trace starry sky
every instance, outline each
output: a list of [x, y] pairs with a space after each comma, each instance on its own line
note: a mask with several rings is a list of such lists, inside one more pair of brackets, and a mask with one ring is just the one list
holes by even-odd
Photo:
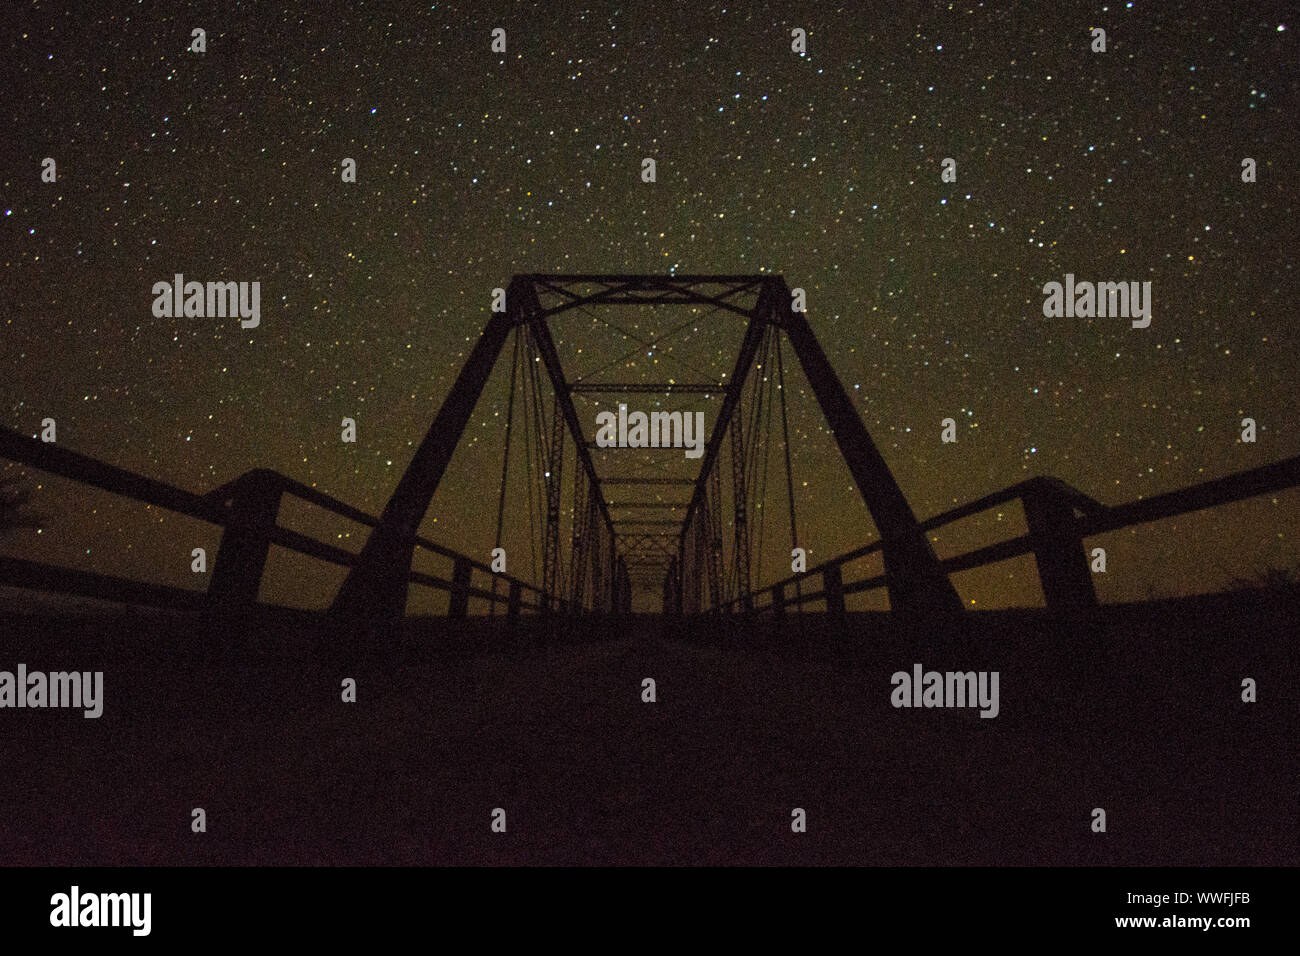
[[[1263, 5], [1097, 4], [544, 4], [24, 3], [6, 18], [0, 326], [0, 412], [6, 425], [32, 435], [54, 417], [61, 445], [200, 493], [266, 466], [378, 515], [489, 316], [491, 291], [517, 273], [776, 273], [808, 293], [808, 319], [919, 518], [1043, 473], [1113, 505], [1297, 455], [1297, 275], [1297, 25]], [[1109, 572], [1095, 577], [1103, 601], [1203, 592], [1264, 568], [1300, 565], [1300, 509], [1294, 491], [1104, 536]], [[192, 588], [191, 547], [217, 548], [217, 528], [3, 464], [0, 475], [26, 475], [48, 526], [0, 540], [5, 553]], [[741, 320], [696, 309], [569, 312], [552, 330], [575, 379], [634, 351], [606, 374], [621, 381], [694, 380], [731, 369]], [[799, 536], [813, 564], [872, 540], [874, 528], [788, 348], [785, 361]], [[485, 559], [494, 542], [510, 351], [506, 349], [421, 529], [430, 538]], [[1133, 330], [1126, 319], [1044, 318], [1042, 286], [1069, 273], [1081, 280], [1153, 282], [1152, 326]], [[153, 317], [151, 287], [178, 272], [188, 279], [261, 282], [261, 326], [243, 330], [236, 319]], [[274, 550], [263, 597], [309, 607], [327, 603], [343, 572]], [[954, 579], [969, 607], [1041, 603], [1028, 556]], [[779, 432], [772, 432], [766, 526], [760, 580], [788, 575], [789, 538]], [[506, 542], [513, 573], [534, 580], [527, 477], [517, 453], [508, 489]], [[1014, 504], [936, 533], [941, 556], [1024, 532]], [[290, 505], [280, 522], [357, 551], [365, 529]], [[643, 407], [715, 410], [717, 401], [659, 396]], [[940, 444], [940, 420], [958, 421], [958, 442]], [[342, 417], [357, 419], [358, 442], [340, 442]], [[1240, 442], [1242, 417], [1257, 420], [1258, 442]], [[602, 474], [637, 465], [605, 452]], [[357, 160], [357, 183], [341, 182], [342, 158]], [[193, 28], [206, 30], [207, 52], [189, 52]], [[1257, 182], [1241, 182], [1242, 158], [1257, 160]], [[807, 54], [791, 51], [793, 28], [807, 30]], [[957, 160], [957, 182], [940, 181], [943, 158]], [[506, 53], [490, 51], [493, 28], [507, 30]], [[57, 160], [57, 182], [41, 182], [43, 158]], [[1093, 27], [1106, 29], [1107, 52], [1091, 51]], [[657, 182], [641, 181], [643, 158], [656, 159]], [[578, 404], [594, 437], [595, 402]], [[849, 579], [880, 569], [863, 561]], [[887, 607], [883, 592], [859, 606]]]

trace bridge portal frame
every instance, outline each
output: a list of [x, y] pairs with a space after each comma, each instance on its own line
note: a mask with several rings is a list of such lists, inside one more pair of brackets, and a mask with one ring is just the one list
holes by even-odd
[[[571, 395], [601, 390], [600, 383], [568, 384], [549, 327], [551, 319], [568, 311], [592, 305], [705, 305], [743, 317], [747, 322], [731, 379], [718, 387], [723, 396], [685, 515], [669, 578], [681, 568], [692, 518], [706, 505], [708, 486], [763, 337], [771, 326], [789, 340], [880, 535], [891, 609], [911, 617], [951, 616], [964, 608], [885, 460], [876, 447], [802, 312], [794, 311], [791, 291], [780, 275], [525, 274], [513, 276], [506, 290], [506, 311], [493, 313], [330, 608], [335, 616], [362, 621], [394, 621], [404, 616], [410, 568], [418, 529], [511, 331], [527, 328], [554, 389], [554, 426], [566, 425], [598, 517], [615, 543], [619, 540]], [[603, 605], [622, 608], [626, 603], [626, 563], [612, 553], [609, 580], [618, 581], [619, 596]], [[608, 383], [609, 391], [673, 390], [673, 383]], [[554, 591], [553, 572], [562, 558], [547, 548], [544, 577]], [[680, 607], [682, 587], [665, 582], [665, 590]], [[559, 304], [543, 307], [540, 295], [558, 296]], [[679, 391], [705, 391], [707, 383], [695, 383]], [[551, 593], [548, 599], [559, 609], [567, 604]], [[757, 297], [750, 308], [740, 303], [751, 294]], [[738, 557], [748, 567], [748, 553]]]

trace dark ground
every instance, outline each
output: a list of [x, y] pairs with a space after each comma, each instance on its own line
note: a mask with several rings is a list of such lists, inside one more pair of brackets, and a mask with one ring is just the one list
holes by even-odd
[[[271, 618], [210, 620], [158, 615], [0, 618], [0, 670], [104, 670], [105, 715], [91, 721], [72, 711], [0, 710], [0, 864], [694, 864], [1295, 865], [1300, 863], [1297, 606], [1291, 598], [1250, 595], [1107, 609], [1104, 625], [1065, 628], [1030, 612], [972, 612], [964, 637], [902, 632], [881, 615], [852, 615], [837, 628], [811, 614], [776, 638], [757, 628], [691, 630], [646, 616], [614, 622], [617, 639], [593, 641], [579, 621], [553, 645], [482, 622], [413, 621], [399, 642], [323, 641], [315, 628]], [[1001, 714], [982, 720], [976, 710], [893, 709], [889, 675], [916, 662], [935, 670], [999, 670]], [[341, 703], [341, 680], [357, 678], [358, 703]], [[807, 834], [790, 832], [793, 807], [807, 810]], [[207, 810], [208, 832], [190, 832], [193, 807]], [[1258, 703], [1241, 702], [1241, 679], [1258, 682]], [[489, 830], [494, 807], [507, 810], [508, 833]], [[1090, 831], [1092, 808], [1106, 809], [1107, 833]], [[656, 679], [658, 702], [640, 700], [644, 677]]]

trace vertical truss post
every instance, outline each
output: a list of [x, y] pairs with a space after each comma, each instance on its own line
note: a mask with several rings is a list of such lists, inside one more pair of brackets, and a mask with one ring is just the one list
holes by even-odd
[[569, 582], [569, 599], [575, 612], [581, 613], [584, 608], [587, 563], [588, 537], [586, 523], [589, 513], [585, 496], [584, 477], [580, 469], [575, 468], [573, 491], [574, 495], [571, 542]]
[[604, 567], [606, 592], [608, 596], [608, 604], [607, 609], [612, 613], [620, 613], [618, 590], [621, 585], [619, 578], [619, 557], [617, 553], [617, 544], [610, 532], [602, 526], [601, 533], [605, 541], [605, 562]]
[[687, 532], [680, 551], [681, 558], [680, 562], [683, 593], [683, 612], [689, 614], [694, 613], [694, 578], [696, 549], [694, 537], [694, 524], [685, 530]]
[[750, 539], [747, 516], [748, 491], [745, 472], [745, 452], [741, 415], [734, 415], [731, 424], [731, 456], [733, 488], [734, 524], [734, 557], [740, 601], [744, 612], [752, 611]]
[[693, 600], [692, 613], [700, 613], [704, 608], [706, 600], [705, 595], [708, 572], [708, 551], [707, 508], [695, 515], [692, 534], [694, 547], [693, 568]]
[[710, 475], [706, 489], [703, 509], [708, 528], [710, 601], [715, 612], [720, 611], [723, 599], [722, 576], [722, 562], [721, 495], [720, 472], [715, 468]]
[[604, 529], [599, 522], [599, 509], [593, 498], [589, 503], [589, 525], [593, 540], [593, 550], [591, 558], [592, 585], [595, 592], [592, 599], [592, 608], [598, 608], [601, 612], [608, 613], [611, 609], [609, 598], [609, 573], [612, 568], [612, 563]]
[[588, 497], [586, 512], [586, 527], [589, 540], [589, 554], [585, 564], [583, 573], [584, 579], [589, 573], [591, 580], [591, 608], [594, 613], [607, 612], [604, 552], [604, 536], [598, 522], [598, 512], [594, 498]]
[[546, 469], [547, 508], [543, 560], [543, 587], [548, 610], [559, 610], [564, 603], [558, 591], [559, 545], [559, 529], [562, 469], [565, 433], [559, 398], [554, 403]]

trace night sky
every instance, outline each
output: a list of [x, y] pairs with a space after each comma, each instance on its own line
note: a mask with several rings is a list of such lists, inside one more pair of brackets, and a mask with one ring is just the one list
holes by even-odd
[[[645, 4], [593, 7], [540, 4], [17, 3], [6, 18], [0, 326], [0, 410], [7, 425], [32, 435], [52, 416], [60, 445], [201, 493], [255, 467], [270, 467], [378, 515], [489, 316], [491, 290], [519, 272], [778, 273], [808, 293], [808, 318], [919, 518], [1045, 473], [1112, 505], [1297, 455], [1297, 139], [1296, 24], [1261, 5], [1069, 4]], [[1095, 576], [1102, 601], [1204, 592], [1265, 568], [1300, 564], [1300, 509], [1294, 492], [1105, 536], [1109, 573]], [[3, 539], [5, 553], [195, 588], [190, 548], [216, 549], [216, 528], [3, 464], [0, 474], [27, 474], [48, 527]], [[788, 349], [785, 354], [800, 537], [813, 564], [871, 540], [875, 530]], [[427, 536], [486, 560], [494, 540], [509, 351], [479, 405], [422, 529]], [[689, 309], [570, 313], [552, 326], [573, 378], [595, 369], [690, 319]], [[625, 381], [689, 380], [730, 369], [743, 327], [738, 317], [696, 311], [701, 325], [620, 363], [607, 376]], [[261, 326], [245, 330], [236, 319], [153, 317], [151, 287], [177, 273], [201, 281], [260, 281]], [[1043, 283], [1076, 280], [1153, 282], [1152, 325], [1139, 330], [1122, 318], [1044, 318]], [[1040, 603], [1031, 557], [955, 578], [968, 607]], [[264, 596], [309, 607], [327, 603], [343, 572], [276, 554]], [[1018, 505], [955, 525], [936, 539], [941, 556], [1024, 532]], [[770, 472], [762, 579], [789, 574], [783, 471]], [[510, 571], [532, 580], [524, 473], [516, 473], [507, 512]], [[356, 551], [365, 539], [359, 525], [321, 522], [304, 507], [282, 520]], [[717, 408], [715, 404], [635, 397], [632, 407]], [[959, 421], [958, 443], [939, 443], [942, 418]], [[340, 442], [342, 417], [357, 419], [358, 443]], [[791, 52], [792, 28], [807, 30], [808, 54]], [[188, 52], [194, 27], [206, 29], [207, 53]], [[1239, 441], [1245, 416], [1259, 423], [1256, 444]], [[490, 52], [492, 28], [507, 30], [507, 53]], [[628, 456], [604, 455], [603, 474], [629, 467]], [[342, 158], [357, 160], [357, 183], [341, 182]], [[641, 182], [642, 158], [657, 160], [657, 183]], [[942, 158], [957, 160], [957, 182], [940, 181]], [[1092, 53], [1091, 28], [1106, 29], [1107, 52]], [[40, 181], [44, 157], [57, 160], [57, 183]], [[1257, 160], [1257, 182], [1241, 182], [1244, 157]], [[578, 404], [593, 436], [595, 403]], [[770, 468], [783, 470], [775, 431]]]

